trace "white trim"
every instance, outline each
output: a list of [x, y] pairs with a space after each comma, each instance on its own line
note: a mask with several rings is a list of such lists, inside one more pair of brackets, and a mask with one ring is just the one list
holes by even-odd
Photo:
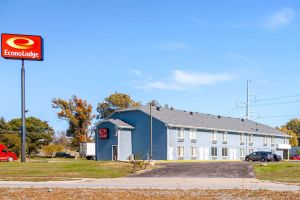
[[167, 160], [169, 160], [169, 135], [170, 131], [168, 127], [167, 129]]

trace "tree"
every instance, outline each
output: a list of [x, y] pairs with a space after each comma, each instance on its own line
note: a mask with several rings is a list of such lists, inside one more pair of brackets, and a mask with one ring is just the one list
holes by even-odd
[[97, 110], [98, 113], [97, 118], [104, 119], [109, 116], [109, 115], [115, 111], [131, 107], [139, 106], [142, 104], [139, 102], [135, 102], [134, 99], [133, 101], [129, 95], [123, 93], [119, 93], [115, 92], [117, 93], [112, 94], [108, 97], [106, 97], [102, 103], [98, 103]]
[[[33, 117], [28, 117], [25, 122], [26, 126], [26, 144], [27, 154], [30, 156], [34, 154], [38, 153], [39, 149], [44, 145], [48, 145], [52, 140], [52, 138], [54, 134], [54, 129], [50, 126], [49, 125], [47, 121], [43, 121], [37, 118]], [[12, 119], [10, 122], [9, 120], [8, 124], [13, 132], [19, 133], [20, 131], [21, 123], [22, 123], [20, 118], [16, 118], [18, 119]], [[20, 141], [20, 134], [18, 134], [18, 141]]]
[[287, 126], [281, 126], [279, 130], [285, 133], [286, 133], [292, 137], [289, 139], [291, 146], [298, 146], [298, 142], [297, 135], [294, 131], [295, 130], [290, 129], [289, 130]]
[[300, 142], [300, 120], [299, 118], [295, 118], [293, 119], [292, 119], [285, 124], [284, 126], [285, 126], [287, 130], [292, 130], [293, 132], [294, 133], [295, 133], [298, 139], [298, 145]]
[[[47, 145], [52, 141], [52, 137], [55, 131], [50, 127], [46, 121], [41, 121], [40, 119], [33, 117], [28, 117], [26, 120], [26, 150], [28, 155], [30, 156], [33, 154], [38, 152], [42, 145]], [[4, 143], [7, 147], [18, 154], [20, 153], [20, 149], [21, 143], [20, 135], [21, 119], [19, 118], [13, 119], [7, 123], [2, 117], [0, 120], [0, 143]]]
[[43, 149], [47, 156], [48, 155], [49, 155], [53, 158], [56, 152], [59, 152], [63, 150], [65, 148], [61, 145], [49, 144], [51, 145], [44, 146]]
[[79, 143], [84, 142], [88, 142], [92, 139], [91, 138], [88, 134], [88, 129], [91, 124], [91, 122], [94, 117], [92, 114], [92, 108], [91, 104], [88, 104], [87, 101], [77, 97], [74, 95], [72, 98], [67, 101], [63, 99], [58, 98], [54, 98], [52, 101], [52, 107], [59, 110], [57, 114], [58, 118], [68, 121], [69, 125], [69, 127], [67, 131], [67, 135], [69, 135], [73, 137], [71, 145], [73, 148], [78, 149], [79, 147]]

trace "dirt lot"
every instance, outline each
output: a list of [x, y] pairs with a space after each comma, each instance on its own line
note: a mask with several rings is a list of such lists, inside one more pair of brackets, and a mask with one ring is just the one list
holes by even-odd
[[208, 199], [218, 199], [222, 200], [233, 199], [253, 200], [260, 199], [272, 199], [276, 200], [285, 199], [300, 199], [300, 192], [275, 192], [263, 190], [114, 190], [92, 189], [53, 189], [50, 191], [47, 189], [4, 189], [0, 188], [0, 199], [10, 200], [11, 199], [49, 199], [53, 200], [66, 199], [90, 199], [113, 200], [121, 199], [128, 200], [128, 199], [133, 200], [137, 199], [140, 200], [157, 199], [161, 200], [166, 199], [176, 200], [195, 199], [207, 200]]

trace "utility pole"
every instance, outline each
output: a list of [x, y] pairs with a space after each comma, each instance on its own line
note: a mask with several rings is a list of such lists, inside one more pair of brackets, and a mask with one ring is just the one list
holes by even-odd
[[249, 117], [249, 86], [250, 80], [247, 80], [247, 90], [246, 105], [246, 119], [250, 118]]

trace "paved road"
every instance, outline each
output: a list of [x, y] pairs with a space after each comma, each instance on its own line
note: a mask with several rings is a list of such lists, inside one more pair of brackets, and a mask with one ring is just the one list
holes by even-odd
[[254, 190], [259, 189], [264, 189], [278, 191], [300, 191], [300, 186], [283, 184], [276, 183], [272, 183], [267, 181], [261, 181], [256, 179], [250, 178], [154, 178], [133, 177], [129, 178], [101, 179], [89, 179], [73, 181], [61, 181], [39, 182], [7, 181], [0, 181], [0, 187], [7, 188], [93, 188], [116, 189], [184, 189], [250, 189]]
[[133, 177], [165, 177], [165, 178], [169, 177], [192, 178], [198, 178], [196, 177], [203, 178], [255, 178], [252, 167], [251, 163], [241, 162], [191, 162], [187, 163], [168, 163], [160, 164], [158, 168], [141, 174], [130, 176]]

